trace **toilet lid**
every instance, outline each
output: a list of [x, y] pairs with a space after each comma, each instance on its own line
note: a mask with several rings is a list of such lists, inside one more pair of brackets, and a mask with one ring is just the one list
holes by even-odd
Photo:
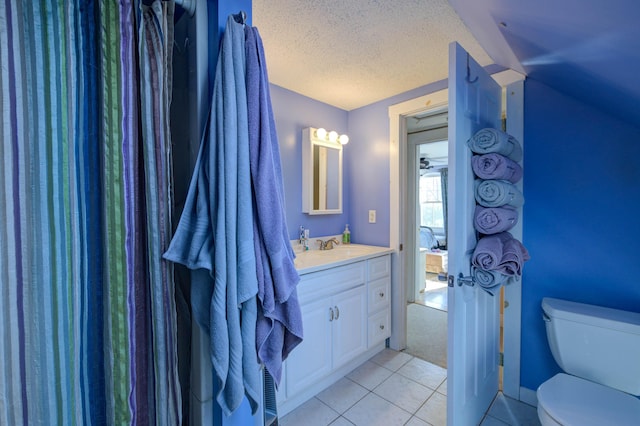
[[605, 425], [632, 425], [636, 426], [640, 424], [640, 399], [620, 391], [570, 375], [560, 373], [544, 383], [537, 390], [538, 404], [558, 423], [564, 425], [598, 426]]

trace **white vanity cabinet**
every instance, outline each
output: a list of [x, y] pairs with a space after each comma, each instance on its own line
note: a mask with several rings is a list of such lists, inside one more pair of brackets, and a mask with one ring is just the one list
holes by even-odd
[[278, 413], [281, 417], [341, 378], [376, 353], [384, 348], [384, 341], [390, 334], [389, 319], [390, 255], [385, 255], [302, 274], [297, 290], [302, 313], [304, 338], [302, 343], [296, 347], [284, 364], [282, 381], [277, 393]]
[[295, 394], [315, 383], [330, 372], [366, 350], [367, 341], [365, 315], [366, 311], [366, 294], [365, 289], [366, 263], [364, 261], [302, 276], [298, 289], [303, 321], [304, 340], [292, 353], [286, 363], [286, 382], [288, 394]]

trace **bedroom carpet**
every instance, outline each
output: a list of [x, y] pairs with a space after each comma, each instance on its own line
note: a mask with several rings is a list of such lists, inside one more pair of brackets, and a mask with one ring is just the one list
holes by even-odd
[[409, 303], [407, 306], [407, 347], [405, 352], [440, 366], [446, 369], [447, 363], [447, 312], [415, 303]]

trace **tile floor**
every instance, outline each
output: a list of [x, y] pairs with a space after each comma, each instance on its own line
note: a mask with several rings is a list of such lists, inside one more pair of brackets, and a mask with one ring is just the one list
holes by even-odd
[[[446, 369], [430, 363], [402, 352], [386, 349], [319, 394], [279, 420], [280, 426], [353, 426], [392, 426], [396, 425], [419, 426], [446, 426], [446, 396], [447, 392]], [[504, 396], [500, 392], [482, 421], [481, 426], [539, 425], [536, 408]]]

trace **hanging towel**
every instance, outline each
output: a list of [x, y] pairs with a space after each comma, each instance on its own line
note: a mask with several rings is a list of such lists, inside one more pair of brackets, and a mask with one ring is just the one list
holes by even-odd
[[477, 231], [483, 234], [494, 234], [509, 230], [517, 224], [518, 220], [518, 214], [515, 209], [508, 207], [485, 208], [477, 205], [474, 214], [474, 226]]
[[200, 325], [209, 333], [211, 357], [218, 389], [216, 399], [225, 415], [229, 416], [237, 409], [246, 395], [255, 414], [260, 394], [260, 371], [255, 350], [255, 330], [257, 319], [257, 295], [256, 262], [253, 246], [253, 216], [249, 167], [247, 161], [249, 149], [246, 86], [245, 81], [246, 63], [244, 45], [244, 26], [229, 16], [221, 46], [216, 69], [211, 112], [206, 133], [203, 138], [183, 213], [173, 239], [164, 257], [193, 269], [191, 300], [194, 316]]
[[521, 166], [508, 158], [496, 153], [489, 153], [491, 154], [479, 155], [474, 155], [472, 158], [472, 168], [476, 176], [482, 179], [499, 179], [506, 180], [512, 183], [516, 183], [522, 178], [523, 172]]
[[299, 278], [294, 262], [295, 256], [291, 247], [286, 224], [284, 190], [278, 142], [271, 103], [265, 56], [261, 38], [256, 28], [246, 27], [247, 85], [249, 119], [250, 161], [254, 199], [254, 243], [257, 268], [259, 304], [256, 335], [256, 343], [259, 359], [265, 365], [278, 387], [281, 379], [282, 363], [303, 338], [302, 318], [296, 290]]
[[476, 283], [486, 291], [493, 296], [502, 286], [508, 283], [509, 277], [497, 271], [487, 271], [473, 266], [471, 271], [473, 280]]
[[492, 128], [484, 128], [475, 133], [467, 142], [467, 144], [471, 151], [477, 154], [497, 153], [505, 156], [516, 162], [521, 161], [523, 153], [520, 143], [512, 136], [500, 130]]
[[485, 207], [493, 207], [508, 206], [516, 208], [522, 206], [524, 202], [524, 198], [521, 192], [514, 185], [507, 181], [503, 180], [483, 180], [477, 179], [475, 182], [475, 198], [477, 203]]

